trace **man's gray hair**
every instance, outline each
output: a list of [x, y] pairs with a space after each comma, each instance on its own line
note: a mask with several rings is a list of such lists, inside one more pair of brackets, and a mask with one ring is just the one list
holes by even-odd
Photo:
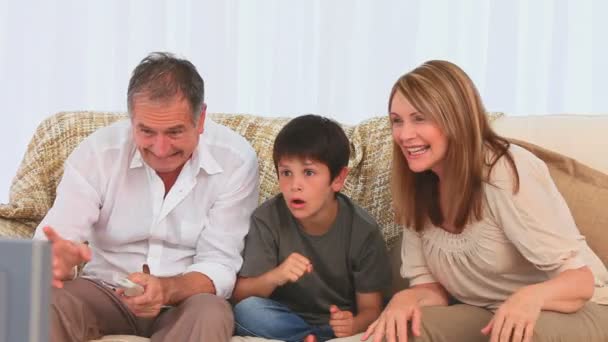
[[151, 100], [170, 100], [178, 96], [182, 96], [189, 102], [192, 113], [194, 123], [197, 123], [204, 104], [204, 81], [197, 71], [195, 66], [187, 60], [178, 58], [171, 53], [163, 52], [153, 52], [143, 59], [134, 70], [129, 83], [127, 97], [129, 114], [132, 118], [133, 114], [134, 97], [141, 95], [145, 96]]

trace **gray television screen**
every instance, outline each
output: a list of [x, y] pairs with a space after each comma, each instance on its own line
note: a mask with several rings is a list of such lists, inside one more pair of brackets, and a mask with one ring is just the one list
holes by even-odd
[[51, 268], [51, 259], [50, 246], [47, 241], [37, 241], [26, 239], [0, 239], [0, 342], [45, 342], [49, 340], [49, 319]]

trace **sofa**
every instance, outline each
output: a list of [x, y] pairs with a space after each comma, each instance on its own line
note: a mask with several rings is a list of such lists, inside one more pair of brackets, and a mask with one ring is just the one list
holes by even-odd
[[[600, 257], [608, 265], [608, 211], [604, 209], [608, 201], [608, 144], [608, 115], [579, 115], [513, 116], [500, 113], [487, 113], [496, 131], [530, 150], [546, 162], [553, 178], [566, 200], [582, 233], [586, 236], [591, 247]], [[63, 161], [80, 141], [96, 129], [127, 117], [120, 113], [84, 112], [64, 112], [50, 116], [39, 125], [29, 145], [16, 175], [12, 181], [8, 203], [0, 205], [0, 237], [31, 238], [34, 230], [53, 202], [56, 188], [63, 172]], [[390, 129], [386, 116], [377, 116], [355, 125], [343, 125], [351, 144], [350, 172], [343, 191], [372, 214], [377, 220], [391, 256], [394, 277], [391, 293], [405, 288], [408, 284], [399, 276], [401, 236], [401, 228], [394, 223], [389, 186], [390, 166], [392, 147]], [[260, 174], [260, 203], [278, 192], [272, 157], [272, 144], [275, 136], [289, 118], [271, 118], [241, 114], [209, 114], [210, 118], [235, 130], [250, 142], [258, 154]], [[149, 339], [132, 336], [106, 336], [97, 341], [112, 342], [143, 342]], [[232, 342], [267, 341], [259, 338], [233, 337]], [[359, 335], [333, 340], [344, 342], [361, 340]]]

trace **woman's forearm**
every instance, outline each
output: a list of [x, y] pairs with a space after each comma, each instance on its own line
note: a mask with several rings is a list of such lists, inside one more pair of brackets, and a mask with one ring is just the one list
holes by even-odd
[[583, 268], [567, 270], [561, 273], [556, 277], [541, 283], [530, 285], [529, 288], [535, 292], [542, 299], [542, 310], [547, 310], [565, 313], [570, 313], [578, 311], [592, 296], [594, 291], [594, 278], [591, 270], [587, 267], [581, 267]]

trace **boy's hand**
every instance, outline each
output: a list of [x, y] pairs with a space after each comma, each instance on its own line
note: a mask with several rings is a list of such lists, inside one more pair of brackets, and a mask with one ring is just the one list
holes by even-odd
[[62, 238], [53, 228], [47, 226], [42, 229], [51, 245], [52, 255], [52, 285], [57, 288], [63, 288], [63, 281], [70, 279], [74, 276], [73, 271], [75, 266], [88, 261], [91, 259], [91, 252], [88, 246], [83, 243], [76, 243]]
[[346, 337], [354, 335], [354, 317], [351, 311], [342, 311], [335, 305], [330, 305], [330, 318], [329, 323], [333, 330], [336, 337]]
[[291, 254], [277, 267], [273, 270], [275, 281], [277, 286], [281, 286], [288, 282], [296, 282], [304, 275], [312, 272], [313, 268], [311, 262], [305, 257], [295, 252]]

